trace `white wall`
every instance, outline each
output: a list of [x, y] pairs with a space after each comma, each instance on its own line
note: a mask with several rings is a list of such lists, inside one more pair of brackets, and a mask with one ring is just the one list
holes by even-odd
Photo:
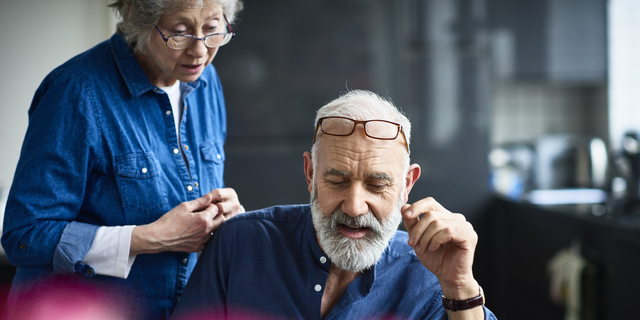
[[624, 133], [629, 130], [640, 131], [640, 7], [640, 2], [636, 0], [609, 0], [609, 7], [609, 86], [610, 90], [609, 99], [610, 134], [612, 146], [616, 149], [620, 149]]
[[10, 187], [28, 122], [27, 113], [33, 94], [44, 77], [54, 68], [75, 55], [110, 37], [115, 29], [116, 18], [107, 6], [110, 0], [0, 0], [0, 65], [0, 148], [0, 195]]

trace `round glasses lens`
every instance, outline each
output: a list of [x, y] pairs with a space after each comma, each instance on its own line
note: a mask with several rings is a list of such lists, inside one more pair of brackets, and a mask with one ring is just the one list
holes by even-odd
[[366, 125], [366, 130], [367, 134], [373, 137], [383, 139], [393, 139], [396, 137], [399, 130], [399, 127], [395, 124], [383, 121], [369, 121]]
[[177, 49], [181, 49], [188, 48], [193, 43], [194, 39], [193, 37], [185, 36], [181, 36], [175, 35], [177, 36], [172, 36], [168, 37], [167, 45], [171, 48]]
[[333, 135], [349, 135], [353, 130], [354, 126], [354, 122], [350, 119], [336, 118], [325, 118], [322, 123], [322, 132]]
[[228, 43], [232, 36], [232, 34], [230, 33], [225, 33], [223, 34], [215, 34], [207, 36], [205, 40], [205, 44], [209, 47], [218, 47]]

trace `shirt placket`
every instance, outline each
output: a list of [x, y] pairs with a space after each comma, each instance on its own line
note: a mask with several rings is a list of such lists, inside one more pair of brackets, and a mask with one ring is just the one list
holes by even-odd
[[[175, 131], [175, 126], [173, 113], [168, 96], [160, 88], [154, 88], [155, 92], [163, 95], [161, 104], [164, 114], [165, 129], [167, 133], [167, 144], [170, 149], [170, 152], [176, 165], [188, 201], [198, 198], [199, 194], [199, 183], [197, 179], [197, 173], [194, 177], [196, 170], [188, 167], [188, 163], [194, 165], [193, 157], [186, 128], [185, 119], [187, 118], [188, 108], [185, 100], [183, 100], [184, 106], [183, 115], [179, 127], [181, 137], [181, 141], [178, 141], [178, 137]], [[195, 88], [188, 85], [181, 84], [182, 94], [183, 98]], [[183, 149], [187, 162], [184, 160], [181, 149]]]
[[188, 115], [190, 107], [186, 98], [195, 88], [188, 84], [181, 84], [182, 100], [184, 106], [182, 118], [179, 125], [181, 145], [184, 155], [187, 160], [187, 164], [186, 165], [189, 176], [189, 181], [185, 187], [190, 200], [197, 198], [200, 194], [199, 182], [196, 165], [193, 153], [193, 146], [190, 141], [191, 137], [188, 133], [187, 127], [188, 123]]

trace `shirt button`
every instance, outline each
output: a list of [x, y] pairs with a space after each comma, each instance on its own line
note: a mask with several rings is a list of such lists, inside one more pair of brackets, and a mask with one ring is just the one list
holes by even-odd
[[219, 154], [217, 154], [217, 159], [221, 159], [221, 155]]
[[320, 257], [320, 261], [322, 264], [326, 263], [327, 260], [326, 257], [322, 256]]
[[178, 154], [180, 152], [178, 148], [174, 148], [173, 151], [174, 154]]
[[183, 146], [185, 150], [189, 150], [189, 149], [188, 145], [185, 145]]
[[184, 258], [182, 261], [182, 263], [186, 265], [188, 262], [188, 258]]
[[190, 185], [188, 185], [187, 188], [188, 191], [192, 191], [193, 189], [194, 188]]
[[320, 292], [322, 290], [322, 286], [320, 284], [316, 284], [314, 288], [316, 292]]
[[148, 169], [145, 167], [144, 167], [141, 169], [142, 173], [147, 173]]
[[20, 250], [25, 250], [26, 249], [26, 245], [24, 244], [20, 244], [19, 247]]
[[166, 110], [165, 114], [168, 116], [172, 114], [172, 111], [170, 110]]
[[198, 182], [194, 182], [194, 186], [197, 187], [199, 186]]

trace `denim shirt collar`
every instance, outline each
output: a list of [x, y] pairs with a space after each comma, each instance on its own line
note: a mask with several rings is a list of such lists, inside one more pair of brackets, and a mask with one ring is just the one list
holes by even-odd
[[[156, 89], [156, 86], [152, 85], [137, 59], [131, 47], [126, 42], [124, 38], [119, 33], [115, 33], [110, 40], [110, 45], [113, 56], [120, 73], [131, 95], [135, 97], [139, 96], [150, 90]], [[196, 89], [201, 84], [206, 87], [208, 82], [200, 76], [196, 81], [184, 84]]]

